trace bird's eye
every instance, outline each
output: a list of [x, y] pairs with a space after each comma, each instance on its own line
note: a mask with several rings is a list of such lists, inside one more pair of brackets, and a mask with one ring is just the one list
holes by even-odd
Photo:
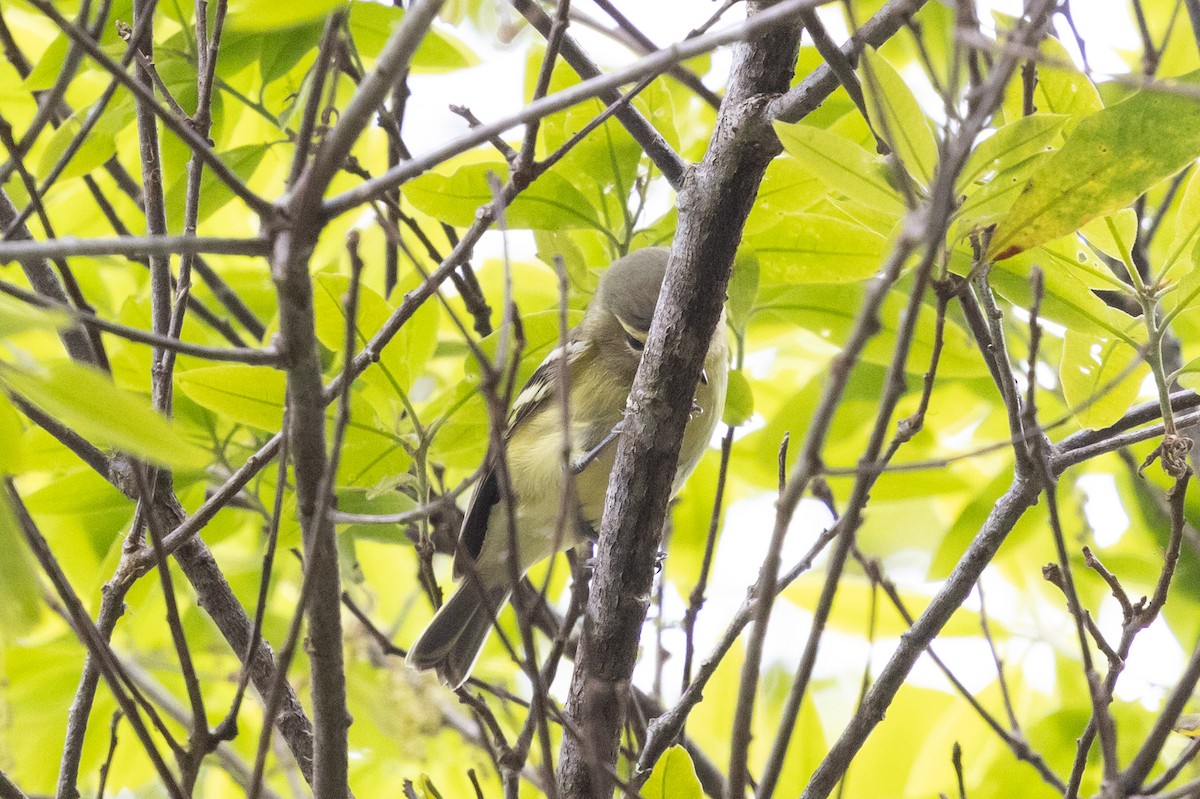
[[635, 351], [640, 352], [644, 350], [645, 342], [639, 339], [630, 333], [626, 333], [626, 340], [631, 349]]

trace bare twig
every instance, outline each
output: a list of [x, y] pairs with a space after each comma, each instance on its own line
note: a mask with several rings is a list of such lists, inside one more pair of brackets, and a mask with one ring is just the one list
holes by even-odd
[[252, 365], [278, 366], [280, 362], [280, 355], [271, 349], [231, 348], [221, 348], [189, 343], [179, 339], [105, 320], [95, 315], [24, 290], [5, 281], [0, 281], [0, 292], [34, 306], [69, 315], [87, 327], [112, 334], [131, 341], [153, 345], [161, 349], [214, 361], [242, 363]]
[[215, 153], [209, 144], [187, 124], [177, 119], [173, 113], [159, 104], [155, 98], [151, 89], [127, 74], [122, 66], [105, 53], [87, 34], [62, 16], [49, 0], [30, 0], [31, 4], [45, 15], [74, 42], [80, 45], [88, 55], [105, 69], [119, 82], [147, 105], [159, 119], [188, 145], [192, 152], [204, 160], [218, 178], [224, 183], [255, 212], [262, 216], [270, 216], [273, 212], [273, 206], [247, 187]]
[[262, 239], [216, 238], [185, 236], [150, 235], [125, 238], [76, 239], [68, 237], [45, 241], [18, 241], [0, 242], [0, 264], [34, 258], [58, 258], [62, 257], [116, 255], [130, 257], [166, 256], [174, 254], [203, 253], [249, 256], [267, 256], [270, 251], [270, 243]]
[[[673, 188], [680, 190], [685, 164], [642, 113], [630, 105], [617, 112], [617, 118], [641, 146]], [[572, 38], [560, 32], [562, 56], [584, 80], [595, 78], [601, 75], [600, 70]], [[514, 8], [520, 13], [550, 42], [552, 36], [554, 24], [548, 14], [533, 0], [510, 0]], [[607, 104], [613, 104], [617, 98], [614, 87], [599, 94], [600, 99]]]
[[80, 634], [92, 657], [98, 665], [115, 698], [145, 750], [168, 793], [175, 799], [187, 799], [187, 795], [167, 765], [143, 720], [137, 706], [124, 687], [120, 666], [106, 641], [88, 616], [80, 600], [24, 505], [11, 480], [5, 478], [6, 498], [30, 549], [55, 588], [69, 615], [72, 625]]
[[[29, 797], [2, 771], [0, 771], [0, 799], [29, 799]], [[100, 799], [104, 798], [102, 790], [100, 794]]]
[[[624, 85], [661, 72], [671, 65], [730, 43], [755, 38], [788, 21], [803, 9], [819, 6], [828, 0], [784, 0], [742, 24], [665, 48], [626, 67], [584, 81], [577, 85], [527, 105], [512, 115], [471, 130], [454, 140], [425, 154], [403, 162], [384, 174], [330, 199], [323, 205], [326, 216], [343, 213], [361, 204], [369, 202], [440, 163], [487, 141], [490, 137], [537, 118], [542, 118], [597, 96], [611, 98], [614, 103], [618, 97], [607, 93]], [[811, 95], [823, 98], [837, 86], [835, 81], [824, 94], [815, 89]]]
[[109, 745], [105, 760], [100, 769], [99, 776], [99, 782], [97, 790], [97, 799], [103, 799], [108, 777], [116, 750], [118, 742], [117, 732], [120, 721], [123, 717], [123, 713], [118, 709], [113, 714], [109, 732]]

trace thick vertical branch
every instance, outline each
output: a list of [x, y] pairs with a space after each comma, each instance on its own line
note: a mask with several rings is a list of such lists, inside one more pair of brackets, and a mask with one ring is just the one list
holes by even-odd
[[298, 511], [302, 529], [306, 570], [312, 586], [307, 612], [310, 633], [314, 734], [313, 786], [315, 795], [332, 799], [347, 796], [347, 715], [340, 612], [340, 581], [334, 528], [323, 508], [316, 507], [320, 483], [327, 467], [322, 373], [316, 342], [312, 290], [308, 262], [320, 225], [311, 212], [305, 213], [304, 203], [294, 203], [293, 210], [302, 212], [291, 216], [297, 227], [276, 237], [272, 271], [278, 294], [281, 335], [286, 356], [288, 380], [289, 437], [292, 444]]
[[288, 378], [288, 436], [292, 449], [298, 510], [304, 542], [306, 580], [309, 590], [307, 613], [314, 716], [313, 789], [317, 797], [332, 799], [348, 796], [347, 772], [348, 766], [346, 686], [343, 662], [340, 579], [335, 531], [322, 487], [331, 464], [326, 451], [324, 386], [316, 335], [309, 259], [323, 226], [322, 201], [326, 187], [343, 165], [352, 147], [386, 97], [397, 76], [403, 73], [440, 7], [441, 0], [427, 0], [410, 9], [380, 55], [376, 69], [366, 77], [306, 169], [298, 159], [292, 174], [300, 174], [285, 210], [286, 226], [274, 236], [271, 268], [278, 295], [280, 329]]
[[[567, 711], [583, 736], [564, 735], [559, 774], [560, 794], [565, 797], [606, 796], [611, 785], [608, 772], [615, 764], [624, 708], [653, 576], [654, 565], [684, 427], [710, 339], [721, 314], [722, 299], [742, 229], [767, 165], [780, 148], [764, 112], [771, 94], [787, 91], [797, 56], [800, 27], [788, 22], [737, 48], [729, 87], [707, 155], [699, 165], [684, 173], [678, 201], [680, 217], [662, 298], [629, 401], [629, 410], [608, 493], [592, 585]], [[748, 10], [751, 17], [770, 3], [752, 2]]]

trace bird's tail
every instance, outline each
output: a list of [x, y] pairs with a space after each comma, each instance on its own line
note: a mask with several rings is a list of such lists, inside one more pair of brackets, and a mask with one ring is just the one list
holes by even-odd
[[496, 614], [507, 600], [509, 592], [506, 586], [491, 588], [480, 585], [478, 581], [468, 578], [462, 582], [450, 599], [444, 603], [410, 649], [406, 659], [406, 664], [418, 670], [434, 669], [442, 681], [452, 688], [458, 688], [466, 681], [490, 631]]

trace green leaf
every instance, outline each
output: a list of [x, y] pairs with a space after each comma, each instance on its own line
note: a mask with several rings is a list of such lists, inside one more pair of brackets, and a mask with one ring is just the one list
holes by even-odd
[[[86, 174], [100, 166], [116, 153], [116, 143], [112, 135], [98, 135], [94, 129], [83, 141], [64, 169], [59, 179], [65, 180]], [[76, 112], [55, 130], [39, 157], [36, 167], [36, 173], [40, 178], [48, 175], [59, 158], [82, 128], [80, 112]]]
[[1176, 222], [1174, 235], [1169, 253], [1162, 263], [1158, 270], [1165, 274], [1184, 256], [1192, 251], [1200, 233], [1200, 171], [1194, 171], [1188, 178], [1175, 215]]
[[7, 492], [0, 491], [0, 552], [5, 553], [0, 559], [0, 584], [5, 587], [0, 593], [0, 646], [22, 635], [32, 627], [40, 615], [38, 582], [28, 548], [8, 501]]
[[989, 278], [995, 290], [1011, 302], [1023, 308], [1031, 308], [1033, 299], [1030, 284], [1031, 269], [1036, 265], [1042, 269], [1045, 289], [1041, 309], [1041, 316], [1069, 329], [1094, 335], [1101, 333], [1110, 338], [1118, 338], [1137, 347], [1137, 337], [1143, 328], [1137, 321], [1108, 305], [1094, 293], [1076, 276], [1061, 268], [1053, 268], [1060, 261], [1040, 247], [1017, 257], [997, 262], [991, 272]]
[[746, 224], [746, 232], [752, 232], [772, 226], [782, 216], [807, 210], [830, 192], [825, 182], [810, 174], [796, 158], [784, 156], [772, 160], [765, 174]]
[[1181, 386], [1195, 390], [1200, 390], [1200, 356], [1190, 361], [1181, 368], [1175, 375], [1177, 381]]
[[186, 440], [173, 423], [151, 408], [146, 399], [118, 389], [107, 376], [91, 368], [66, 361], [34, 370], [0, 362], [0, 385], [17, 394], [93, 443], [114, 448], [174, 468], [184, 469], [201, 468], [209, 461], [205, 451]]
[[202, 407], [226, 419], [268, 432], [276, 432], [281, 428], [286, 389], [286, 375], [282, 372], [266, 367], [231, 364], [189, 370], [178, 375], [177, 384], [185, 395]]
[[1050, 145], [1070, 117], [1065, 115], [1040, 114], [1021, 118], [998, 129], [974, 148], [958, 180], [958, 185], [960, 192], [990, 173], [1000, 173], [1040, 152], [1049, 152], [1054, 148]]
[[774, 127], [785, 150], [799, 161], [804, 168], [825, 183], [829, 188], [865, 205], [893, 214], [898, 218], [906, 211], [904, 203], [887, 178], [889, 168], [882, 158], [872, 155], [857, 144], [839, 135], [800, 123], [794, 124], [775, 122]]
[[1106, 217], [1095, 219], [1083, 226], [1080, 231], [1090, 244], [1104, 254], [1120, 261], [1126, 261], [1131, 258], [1132, 248], [1137, 235], [1137, 216], [1133, 210], [1126, 208]]
[[[1044, 64], [1038, 66], [1038, 84], [1035, 88], [1034, 104], [1037, 111], [1079, 117], [1099, 111], [1103, 106], [1098, 90], [1092, 80], [1075, 67], [1074, 59], [1064, 45], [1057, 38], [1045, 37], [1039, 48], [1042, 54], [1054, 65]], [[1011, 81], [1012, 88], [1019, 88], [1020, 81]]]
[[[563, 177], [585, 197], [592, 208], [591, 215], [605, 223], [605, 227], [615, 232], [623, 230], [627, 214], [627, 204], [634, 186], [639, 162], [643, 155], [642, 149], [618, 120], [610, 117], [567, 151], [550, 172]], [[544, 156], [558, 150], [604, 111], [604, 104], [595, 99], [572, 106], [543, 120], [539, 128], [537, 152]], [[667, 134], [668, 144], [679, 147], [674, 132], [673, 111], [661, 78], [647, 89], [656, 99], [653, 106], [647, 105], [645, 92], [634, 102], [643, 113], [653, 113], [656, 129]], [[536, 45], [526, 53], [523, 92], [526, 103], [531, 99], [542, 67], [544, 48]], [[551, 73], [549, 93], [564, 91], [580, 83], [580, 76], [560, 59]]]
[[751, 385], [741, 369], [733, 369], [729, 371], [725, 405], [722, 420], [726, 425], [734, 427], [742, 425], [749, 421], [754, 415], [754, 399]]
[[[1200, 153], [1200, 105], [1194, 98], [1146, 88], [1126, 100], [1083, 119], [1063, 147], [1047, 159], [995, 230], [988, 257], [998, 261], [1081, 228], [1086, 222], [1124, 208], [1152, 186], [1182, 169]], [[1200, 79], [1199, 71], [1176, 80], [1193, 85]]]
[[[314, 50], [318, 45], [324, 26], [323, 21], [299, 26], [272, 34], [269, 41], [263, 41], [263, 37], [255, 34], [246, 37], [262, 43], [261, 52], [257, 60], [263, 87], [284, 76], [304, 58], [305, 54]], [[225, 53], [225, 39], [222, 39], [221, 45], [223, 66]], [[354, 9], [363, 4], [355, 4]]]
[[[206, 168], [201, 179], [199, 210], [199, 219], [203, 220], [213, 215], [233, 199], [235, 195], [225, 182], [210, 170]], [[269, 144], [248, 144], [223, 152], [220, 156], [225, 165], [244, 182], [249, 180], [269, 149]], [[171, 230], [182, 229], [187, 187], [186, 174], [182, 174], [166, 188], [165, 199], [168, 215], [168, 224]]]
[[[471, 164], [461, 167], [449, 176], [430, 172], [411, 181], [402, 188], [405, 197], [419, 210], [441, 221], [460, 227], [466, 227], [473, 223], [479, 207], [493, 201], [493, 193], [487, 181], [487, 172], [494, 173], [502, 182], [508, 178], [508, 165], [499, 162]], [[580, 191], [565, 178], [553, 171], [544, 174], [519, 195], [504, 212], [509, 228], [549, 230], [584, 228], [603, 229], [594, 209]]]
[[30, 93], [51, 89], [60, 76], [65, 58], [70, 48], [70, 42], [66, 34], [59, 34], [48, 45], [22, 84], [23, 88]]
[[69, 318], [64, 314], [41, 309], [21, 302], [6, 295], [0, 295], [0, 338], [34, 330], [51, 331], [69, 324]]
[[302, 2], [279, 2], [275, 0], [233, 0], [228, 4], [227, 24], [231, 29], [243, 31], [274, 31], [303, 25], [325, 18], [329, 13], [345, 4], [345, 0], [306, 0]]
[[703, 791], [697, 776], [691, 757], [681, 745], [674, 745], [665, 752], [655, 765], [641, 792], [644, 799], [702, 799]]
[[[862, 306], [865, 289], [864, 284], [809, 284], [796, 286], [763, 285], [751, 329], [751, 339], [776, 334], [794, 337], [798, 328], [838, 347], [843, 346], [855, 322], [857, 310]], [[973, 377], [987, 374], [987, 368], [981, 361], [971, 336], [953, 318], [947, 318], [939, 372], [942, 376]], [[882, 330], [870, 339], [862, 353], [862, 360], [872, 364], [889, 365], [894, 357], [895, 335], [908, 301], [907, 292], [897, 290], [889, 293], [880, 315]], [[934, 305], [926, 304], [918, 320], [912, 347], [904, 368], [910, 373], [923, 374], [928, 368], [936, 336]]]
[[[1036, 81], [1033, 96], [1033, 105], [1036, 112], [1067, 116], [1071, 119], [1066, 128], [1069, 133], [1077, 119], [1100, 110], [1103, 106], [1099, 93], [1091, 80], [1074, 66], [1074, 59], [1062, 43], [1051, 35], [1042, 40], [1038, 50], [1046, 62], [1037, 64]], [[1024, 92], [1023, 80], [1010, 80], [1007, 87], [1003, 104], [1005, 118], [1013, 121], [1023, 118]], [[996, 12], [997, 29], [1010, 31], [1016, 18]]]
[[1167, 296], [1171, 301], [1170, 306], [1174, 314], [1190, 308], [1196, 307], [1200, 302], [1200, 242], [1198, 242], [1191, 255], [1192, 266], [1180, 279], [1178, 283], [1172, 288]]
[[[361, 56], [368, 61], [375, 60], [405, 13], [401, 8], [375, 3], [358, 3], [351, 4], [348, 23], [355, 46]], [[429, 30], [413, 56], [412, 66], [416, 71], [438, 73], [474, 66], [479, 63], [479, 58], [468, 46], [442, 30], [435, 28]]]
[[753, 309], [760, 282], [760, 264], [754, 252], [738, 250], [727, 289], [726, 307], [729, 323], [733, 329], [739, 336], [743, 335]]
[[873, 47], [864, 48], [858, 72], [874, 132], [886, 141], [913, 177], [926, 186], [930, 185], [938, 160], [937, 142], [924, 114], [906, 82], [889, 62], [881, 57]]
[[[387, 380], [397, 383], [402, 390], [407, 391], [415, 379], [424, 373], [436, 347], [436, 335], [438, 315], [437, 306], [431, 303], [409, 319], [380, 355], [379, 366], [387, 372]], [[325, 347], [342, 355], [345, 347], [346, 326], [344, 301], [351, 281], [347, 275], [322, 273], [314, 277], [314, 311], [316, 318], [316, 336]], [[394, 309], [384, 298], [365, 285], [360, 285], [356, 326], [356, 347], [361, 348], [389, 319]]]
[[958, 211], [952, 240], [956, 241], [973, 231], [991, 226], [1007, 215], [1014, 202], [1028, 182], [1030, 176], [1036, 172], [1051, 154], [1038, 152], [1019, 162], [1008, 166], [989, 178], [986, 183], [969, 194]]
[[1136, 400], [1148, 369], [1138, 352], [1120, 340], [1097, 338], [1068, 329], [1065, 338], [1060, 368], [1060, 376], [1064, 397], [1081, 425], [1090, 429], [1103, 429], [1121, 418]]
[[0, 475], [19, 473], [23, 467], [23, 454], [25, 447], [25, 441], [24, 430], [20, 415], [12, 405], [8, 397], [0, 392], [0, 452], [3, 456], [0, 460]]
[[747, 236], [746, 244], [754, 250], [760, 261], [763, 283], [844, 283], [865, 280], [878, 272], [886, 247], [886, 240], [876, 233], [857, 224], [832, 217], [810, 214], [798, 214], [781, 219], [779, 223], [765, 231]]

